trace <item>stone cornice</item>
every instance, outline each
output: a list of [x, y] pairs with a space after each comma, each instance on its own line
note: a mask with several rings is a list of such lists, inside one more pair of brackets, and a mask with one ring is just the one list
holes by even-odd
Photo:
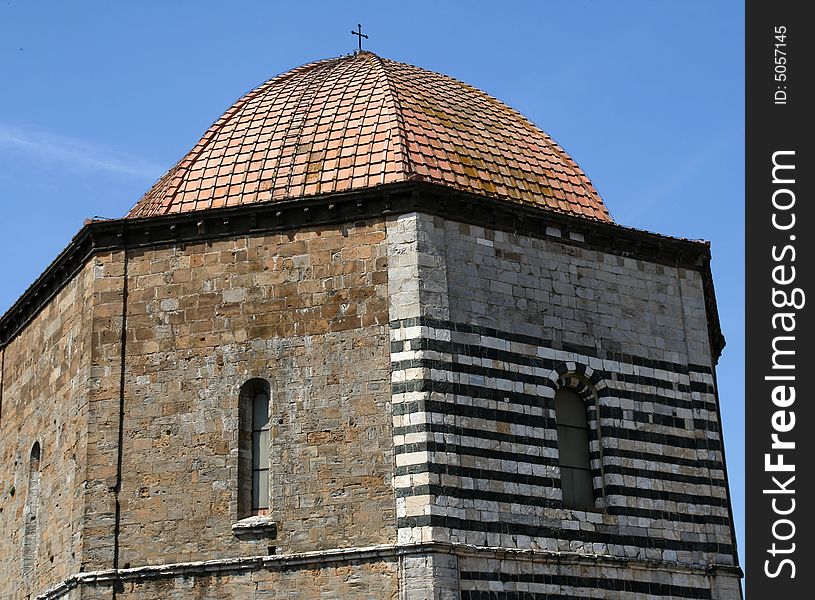
[[651, 262], [697, 270], [701, 273], [704, 284], [709, 333], [714, 362], [718, 359], [725, 342], [721, 331], [710, 267], [710, 243], [669, 237], [618, 225], [483, 197], [424, 182], [408, 182], [385, 185], [359, 191], [339, 193], [281, 202], [272, 202], [137, 219], [100, 220], [88, 222], [49, 266], [0, 319], [0, 348], [4, 346], [17, 335], [84, 265], [91, 256], [102, 252], [180, 244], [357, 221], [413, 212], [421, 212], [475, 225], [543, 238]]
[[740, 578], [744, 575], [738, 566], [728, 565], [701, 566], [660, 560], [644, 560], [603, 555], [479, 546], [428, 541], [406, 544], [386, 544], [356, 548], [344, 548], [270, 556], [251, 556], [216, 560], [150, 565], [116, 570], [112, 569], [75, 573], [37, 596], [35, 600], [55, 600], [63, 597], [72, 590], [82, 586], [101, 585], [111, 585], [117, 582], [135, 582], [169, 578], [244, 572], [262, 570], [285, 570], [299, 568], [327, 567], [332, 565], [387, 560], [394, 560], [400, 557], [436, 553], [448, 554], [463, 557], [492, 558], [561, 564], [574, 564], [608, 566], [652, 570], [667, 570], [674, 572], [713, 574], [723, 573]]

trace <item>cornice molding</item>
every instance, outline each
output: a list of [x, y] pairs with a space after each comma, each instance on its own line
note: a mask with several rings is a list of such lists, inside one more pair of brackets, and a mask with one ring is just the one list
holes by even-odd
[[403, 182], [357, 191], [337, 193], [288, 201], [271, 202], [135, 219], [135, 218], [88, 221], [67, 246], [0, 319], [0, 347], [5, 347], [80, 270], [92, 256], [104, 252], [193, 243], [239, 236], [261, 234], [381, 218], [414, 212], [420, 212], [474, 225], [527, 235], [669, 266], [699, 271], [703, 279], [710, 340], [714, 363], [718, 360], [725, 341], [721, 331], [710, 265], [710, 247], [708, 242], [675, 238], [619, 225], [488, 198], [422, 182]]
[[715, 575], [721, 573], [727, 576], [740, 578], [744, 575], [737, 565], [716, 565], [702, 566], [677, 562], [566, 552], [479, 546], [445, 542], [427, 541], [422, 542], [333, 549], [271, 556], [250, 556], [215, 560], [149, 565], [123, 569], [109, 569], [75, 573], [37, 596], [35, 600], [55, 600], [63, 597], [72, 590], [84, 586], [111, 585], [121, 582], [137, 582], [180, 577], [247, 572], [261, 570], [288, 570], [302, 568], [326, 567], [341, 564], [389, 560], [432, 553], [445, 554], [461, 557], [492, 558], [553, 564], [571, 564], [654, 570], [666, 570], [691, 574]]

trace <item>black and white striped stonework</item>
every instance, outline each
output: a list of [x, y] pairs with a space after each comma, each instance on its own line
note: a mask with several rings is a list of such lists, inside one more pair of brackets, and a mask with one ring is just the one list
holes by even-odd
[[[401, 542], [431, 539], [484, 546], [566, 551], [693, 564], [734, 564], [720, 435], [711, 370], [708, 366], [669, 363], [531, 337], [484, 327], [427, 318], [412, 318], [391, 322], [392, 389], [398, 526]], [[555, 389], [564, 385], [575, 389], [587, 405], [595, 508], [584, 512], [562, 506], [554, 406]], [[677, 592], [675, 597], [700, 597]]]

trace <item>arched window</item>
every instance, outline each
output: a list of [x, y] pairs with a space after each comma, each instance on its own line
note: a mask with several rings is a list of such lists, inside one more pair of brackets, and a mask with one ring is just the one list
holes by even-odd
[[585, 406], [579, 394], [568, 387], [562, 387], [557, 390], [555, 397], [555, 406], [563, 504], [568, 507], [587, 509], [594, 507], [594, 495], [589, 452], [589, 432]]
[[32, 447], [30, 455], [29, 470], [26, 499], [24, 509], [24, 527], [23, 538], [22, 569], [24, 574], [32, 571], [36, 563], [39, 530], [37, 518], [38, 514], [40, 489], [41, 485], [40, 468], [40, 459], [41, 451], [39, 442], [35, 442]]
[[270, 396], [268, 383], [260, 379], [252, 379], [241, 387], [239, 414], [240, 420], [238, 486], [238, 502], [239, 518], [266, 514], [269, 509], [269, 464], [270, 442]]

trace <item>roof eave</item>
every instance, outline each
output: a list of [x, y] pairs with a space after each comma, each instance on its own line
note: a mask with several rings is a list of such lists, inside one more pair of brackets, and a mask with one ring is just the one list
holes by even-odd
[[698, 270], [702, 275], [712, 356], [715, 364], [725, 343], [720, 325], [710, 264], [710, 242], [681, 239], [546, 209], [477, 195], [426, 182], [407, 181], [354, 191], [335, 193], [286, 201], [279, 201], [142, 218], [127, 218], [86, 222], [65, 248], [0, 319], [0, 347], [5, 347], [80, 270], [93, 255], [103, 252], [176, 244], [334, 224], [415, 212], [421, 212], [478, 225], [540, 237], [666, 265]]

